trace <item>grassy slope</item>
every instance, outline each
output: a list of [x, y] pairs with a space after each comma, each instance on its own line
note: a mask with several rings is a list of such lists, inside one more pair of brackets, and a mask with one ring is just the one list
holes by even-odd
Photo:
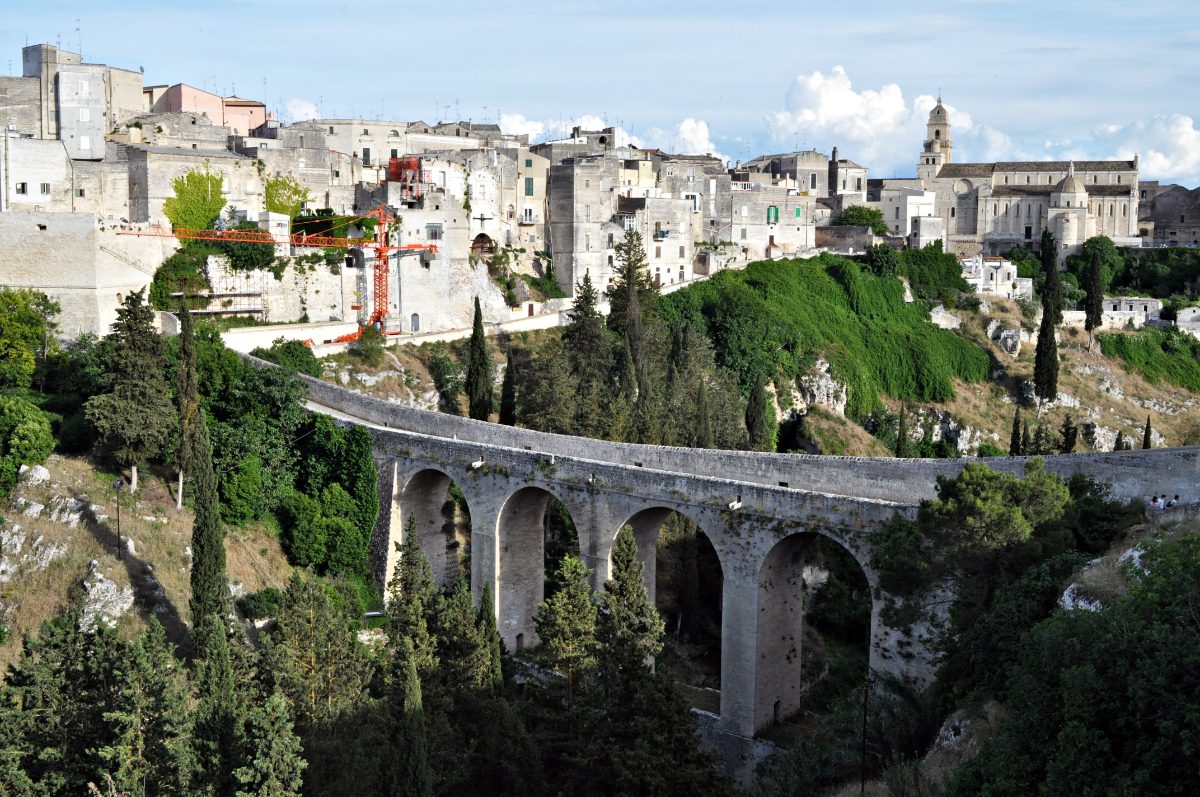
[[[133, 633], [142, 628], [149, 613], [145, 603], [156, 600], [164, 608], [156, 613], [176, 643], [182, 642], [181, 623], [188, 620], [190, 545], [192, 514], [188, 509], [176, 512], [170, 486], [152, 475], [143, 473], [136, 501], [127, 496], [121, 512], [121, 535], [133, 539], [134, 553], [118, 560], [115, 554], [116, 514], [111, 485], [116, 476], [96, 470], [88, 460], [52, 455], [46, 463], [52, 482], [39, 485], [19, 484], [11, 499], [25, 498], [49, 506], [54, 497], [74, 497], [99, 507], [73, 528], [50, 519], [48, 510], [39, 518], [26, 517], [10, 506], [3, 516], [27, 532], [24, 552], [39, 535], [48, 543], [65, 543], [67, 552], [40, 572], [21, 572], [9, 583], [0, 585], [0, 602], [13, 607], [8, 617], [9, 639], [0, 648], [0, 672], [19, 655], [22, 634], [35, 631], [40, 623], [57, 612], [80, 587], [92, 560], [98, 561], [100, 571], [120, 587], [135, 585], [135, 595], [146, 596], [118, 624], [123, 632]], [[268, 585], [284, 587], [291, 572], [278, 541], [262, 524], [241, 529], [229, 529], [226, 538], [227, 568], [231, 582], [250, 592]], [[162, 586], [162, 597], [155, 600], [149, 574]]]

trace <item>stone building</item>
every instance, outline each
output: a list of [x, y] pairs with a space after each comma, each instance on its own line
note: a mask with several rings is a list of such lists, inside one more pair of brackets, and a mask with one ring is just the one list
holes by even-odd
[[1008, 299], [1033, 298], [1033, 280], [1029, 278], [1020, 278], [1015, 264], [1005, 258], [989, 256], [976, 255], [972, 257], [959, 259], [963, 278], [977, 293], [994, 295]]
[[1190, 189], [1174, 184], [1160, 185], [1158, 181], [1143, 181], [1138, 184], [1139, 203], [1138, 234], [1145, 246], [1200, 246], [1200, 188]]
[[927, 135], [918, 158], [916, 179], [884, 180], [879, 188], [919, 187], [936, 194], [934, 216], [943, 219], [948, 250], [964, 255], [1005, 253], [1018, 244], [1035, 245], [1044, 229], [1050, 228], [1059, 245], [1058, 259], [1060, 263], [1091, 235], [1106, 235], [1119, 245], [1138, 245], [1138, 159], [1116, 161], [955, 163], [953, 157], [952, 127], [949, 115], [940, 100], [929, 115]]
[[223, 96], [182, 83], [169, 86], [150, 86], [143, 90], [145, 108], [153, 113], [189, 112], [205, 117], [214, 125], [224, 128], [230, 135], [247, 135], [267, 121], [268, 115], [264, 102], [233, 96]]

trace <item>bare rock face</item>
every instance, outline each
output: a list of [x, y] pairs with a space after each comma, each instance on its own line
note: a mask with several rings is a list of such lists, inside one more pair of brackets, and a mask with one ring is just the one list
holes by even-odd
[[950, 312], [942, 305], [938, 304], [932, 308], [930, 318], [931, 323], [943, 329], [959, 329], [962, 324], [962, 320], [957, 316]]
[[1089, 422], [1084, 424], [1082, 428], [1083, 440], [1096, 451], [1112, 451], [1116, 441], [1117, 433], [1115, 429]]
[[848, 397], [847, 386], [832, 377], [829, 362], [819, 358], [809, 372], [799, 377], [798, 382], [801, 396], [805, 404], [818, 406], [844, 418]]
[[1022, 337], [1020, 328], [1008, 327], [997, 320], [991, 320], [986, 327], [987, 336], [1005, 353], [1016, 359], [1020, 352]]
[[80, 630], [89, 630], [95, 627], [97, 622], [102, 622], [107, 625], [114, 625], [120, 617], [132, 609], [134, 602], [134, 594], [132, 588], [128, 586], [122, 588], [102, 574], [99, 569], [99, 564], [95, 559], [89, 563], [88, 573], [83, 583], [85, 593], [83, 611], [80, 621]]
[[919, 413], [913, 423], [915, 435], [913, 439], [920, 440], [928, 430], [931, 441], [950, 440], [954, 445], [959, 456], [969, 456], [977, 453], [981, 443], [990, 441], [990, 437], [983, 432], [960, 422], [950, 412], [931, 409]]
[[41, 465], [35, 465], [31, 467], [26, 465], [21, 465], [19, 471], [19, 477], [20, 481], [30, 484], [41, 484], [49, 481], [51, 477], [48, 469]]

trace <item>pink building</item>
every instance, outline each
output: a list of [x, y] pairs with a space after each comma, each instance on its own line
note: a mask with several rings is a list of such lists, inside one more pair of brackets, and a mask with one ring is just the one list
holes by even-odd
[[215, 125], [224, 126], [236, 135], [245, 135], [266, 122], [267, 115], [264, 103], [234, 96], [224, 97], [181, 83], [164, 89], [160, 86], [148, 87], [144, 91], [150, 112], [173, 112], [186, 111], [204, 115]]

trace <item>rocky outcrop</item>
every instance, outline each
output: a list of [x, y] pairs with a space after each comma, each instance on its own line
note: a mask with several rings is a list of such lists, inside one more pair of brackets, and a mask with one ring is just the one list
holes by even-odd
[[920, 440], [928, 433], [930, 439], [935, 442], [947, 439], [953, 443], [959, 456], [971, 456], [977, 454], [980, 445], [985, 442], [994, 442], [994, 436], [964, 424], [947, 411], [929, 409], [918, 412], [912, 420], [913, 440]]
[[931, 309], [930, 320], [932, 324], [944, 329], [959, 329], [962, 325], [962, 320], [957, 316], [950, 312], [942, 305], [938, 304]]
[[818, 359], [815, 365], [797, 379], [800, 396], [804, 406], [802, 414], [807, 411], [808, 405], [821, 407], [840, 417], [844, 417], [848, 398], [847, 386], [832, 377], [830, 364], [825, 359]]
[[992, 319], [986, 327], [986, 334], [1002, 351], [1016, 359], [1020, 353], [1022, 338], [1021, 328], [1007, 326], [998, 320]]
[[83, 581], [84, 595], [83, 611], [79, 624], [81, 630], [89, 630], [94, 628], [98, 622], [112, 626], [126, 613], [132, 609], [134, 602], [134, 593], [130, 586], [120, 587], [101, 572], [98, 561], [92, 560], [89, 564], [87, 575]]

